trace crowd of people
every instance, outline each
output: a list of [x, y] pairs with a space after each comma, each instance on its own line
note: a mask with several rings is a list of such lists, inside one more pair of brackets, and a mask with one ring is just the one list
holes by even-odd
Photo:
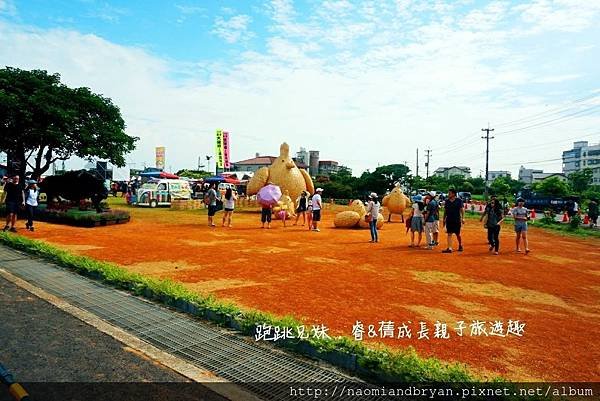
[[[441, 251], [443, 253], [464, 252], [461, 230], [465, 223], [465, 206], [454, 189], [450, 189], [446, 198], [442, 202], [434, 191], [421, 195], [415, 195], [412, 199], [410, 214], [406, 220], [407, 232], [411, 231], [409, 248], [420, 248], [424, 236], [426, 249], [432, 250], [439, 245], [440, 226], [447, 233], [446, 248]], [[313, 196], [304, 190], [295, 201], [296, 226], [302, 217], [302, 227], [308, 223], [309, 230], [320, 232], [318, 225], [321, 219], [321, 211], [323, 207], [322, 188], [317, 188]], [[496, 196], [492, 196], [480, 218], [487, 232], [487, 239], [490, 251], [498, 256], [500, 249], [500, 231], [506, 215], [504, 207]], [[222, 202], [224, 206], [223, 226], [231, 227], [237, 193], [229, 188], [221, 197], [213, 184], [206, 193], [205, 201], [208, 206], [208, 226], [215, 227], [214, 217], [219, 209], [218, 203]], [[518, 199], [516, 207], [508, 212], [514, 218], [514, 230], [516, 234], [516, 245], [515, 252], [530, 252], [527, 235], [527, 229], [530, 212], [524, 205], [524, 199]], [[365, 221], [369, 223], [371, 243], [379, 243], [379, 233], [377, 227], [377, 217], [383, 209], [377, 194], [373, 192], [367, 197]], [[261, 209], [261, 228], [271, 229], [273, 205], [263, 205]], [[285, 217], [280, 217], [285, 227]]]
[[[420, 248], [424, 237], [426, 249], [432, 250], [439, 245], [440, 225], [447, 235], [446, 246], [441, 253], [464, 252], [461, 230], [465, 223], [465, 205], [454, 189], [450, 189], [446, 198], [441, 201], [434, 191], [413, 196], [410, 214], [406, 222], [406, 228], [410, 233], [410, 248]], [[487, 231], [487, 241], [489, 245], [489, 251], [496, 255], [500, 253], [500, 232], [507, 215], [513, 217], [515, 236], [515, 252], [528, 254], [530, 250], [528, 242], [528, 222], [531, 218], [529, 209], [524, 207], [525, 199], [519, 198], [515, 207], [507, 210], [497, 197], [492, 195], [479, 219]], [[3, 193], [6, 210], [6, 223], [3, 230], [16, 232], [17, 215], [20, 209], [25, 209], [27, 218], [26, 229], [34, 232], [34, 221], [35, 211], [38, 205], [39, 190], [35, 180], [27, 180], [25, 186], [21, 185], [19, 176], [3, 177]], [[211, 184], [206, 188], [202, 188], [208, 211], [208, 226], [216, 227], [214, 217], [219, 210], [224, 210], [221, 222], [221, 227], [232, 227], [234, 211], [238, 200], [237, 190], [228, 187], [223, 193], [217, 190], [216, 184]], [[292, 217], [295, 215], [294, 225], [298, 225], [302, 217], [302, 226], [308, 225], [308, 229], [318, 232], [323, 207], [322, 188], [317, 188], [312, 196], [304, 190], [293, 203], [295, 207]], [[367, 198], [365, 221], [369, 223], [370, 243], [379, 243], [379, 233], [377, 227], [377, 218], [383, 209], [377, 194], [373, 192]], [[141, 183], [135, 179], [130, 182], [116, 183], [111, 188], [114, 196], [118, 190], [125, 195], [135, 192]], [[273, 206], [262, 206], [260, 219], [262, 228], [271, 229]], [[591, 228], [595, 226], [599, 215], [598, 200], [593, 199], [588, 206], [588, 213]], [[571, 218], [579, 211], [576, 201], [567, 205], [566, 212]], [[284, 227], [289, 216], [286, 211], [280, 211]]]

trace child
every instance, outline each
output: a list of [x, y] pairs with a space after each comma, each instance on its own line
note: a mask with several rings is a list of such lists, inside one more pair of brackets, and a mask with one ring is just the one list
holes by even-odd
[[284, 228], [285, 226], [286, 228], [286, 224], [287, 212], [285, 210], [282, 210], [278, 212], [278, 217], [282, 220]]
[[312, 230], [312, 215], [313, 210], [312, 203], [312, 199], [309, 199], [308, 202], [307, 210], [306, 214], [308, 227], [308, 230]]

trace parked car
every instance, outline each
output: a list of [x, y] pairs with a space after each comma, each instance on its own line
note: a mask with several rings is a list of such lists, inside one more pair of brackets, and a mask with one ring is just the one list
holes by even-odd
[[469, 192], [461, 192], [463, 191], [459, 192], [458, 191], [457, 195], [463, 202], [467, 203], [471, 202], [471, 193]]
[[144, 184], [137, 191], [136, 206], [148, 206], [153, 208], [157, 206], [170, 206], [173, 199], [191, 199], [191, 190], [188, 181], [175, 179], [162, 179], [150, 181]]

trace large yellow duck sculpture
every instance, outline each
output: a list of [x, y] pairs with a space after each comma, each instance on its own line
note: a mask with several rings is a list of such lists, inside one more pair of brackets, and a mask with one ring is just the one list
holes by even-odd
[[314, 193], [314, 184], [309, 174], [303, 169], [298, 168], [289, 153], [289, 144], [283, 143], [280, 147], [280, 155], [275, 159], [270, 167], [263, 167], [258, 170], [250, 180], [247, 187], [247, 194], [254, 195], [263, 187], [269, 183], [279, 186], [283, 194], [288, 192], [291, 199], [297, 199], [302, 191], [306, 191], [311, 194]]

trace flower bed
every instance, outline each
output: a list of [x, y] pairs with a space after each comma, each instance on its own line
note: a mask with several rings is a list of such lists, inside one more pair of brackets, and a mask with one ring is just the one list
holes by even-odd
[[[45, 205], [41, 205], [36, 209], [35, 220], [58, 224], [62, 224], [80, 227], [94, 227], [126, 223], [130, 221], [130, 216], [129, 212], [122, 210], [110, 210], [99, 213], [89, 210], [80, 210], [77, 208], [70, 208], [66, 210], [50, 210], [46, 209]], [[0, 205], [0, 216], [6, 216], [5, 205]], [[19, 213], [19, 218], [25, 218], [25, 210]]]

